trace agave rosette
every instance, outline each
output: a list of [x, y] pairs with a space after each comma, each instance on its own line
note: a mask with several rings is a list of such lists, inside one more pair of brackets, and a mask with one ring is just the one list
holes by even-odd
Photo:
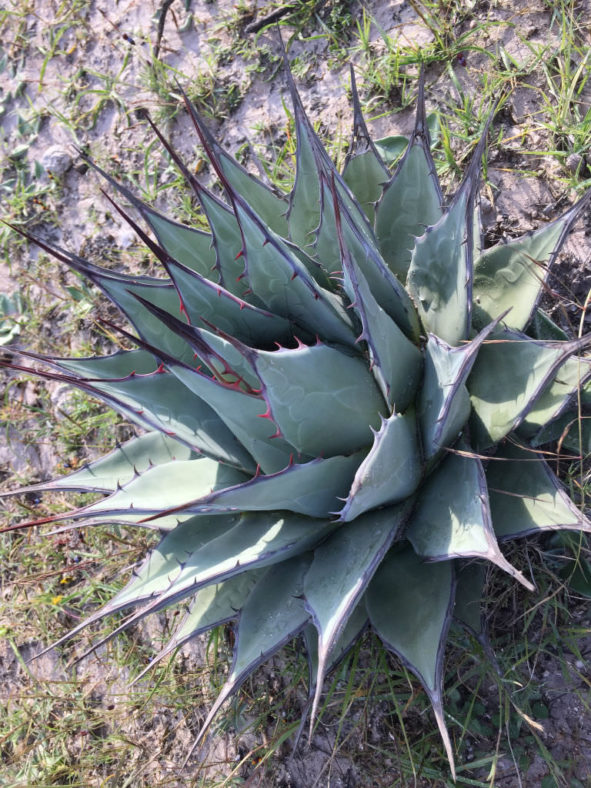
[[73, 526], [113, 523], [159, 529], [163, 537], [117, 595], [59, 642], [112, 612], [136, 609], [109, 637], [151, 613], [192, 597], [190, 609], [155, 662], [192, 637], [222, 623], [237, 620], [234, 658], [225, 686], [202, 727], [199, 742], [223, 701], [267, 658], [300, 633], [305, 638], [310, 667], [310, 704], [314, 718], [325, 675], [369, 626], [420, 680], [430, 698], [453, 770], [452, 750], [442, 711], [443, 654], [452, 616], [481, 636], [480, 611], [485, 562], [492, 562], [530, 589], [534, 585], [504, 557], [499, 543], [553, 528], [590, 530], [589, 522], [569, 498], [537, 447], [560, 434], [572, 414], [572, 399], [590, 372], [585, 339], [570, 340], [537, 308], [547, 272], [589, 194], [558, 219], [520, 238], [482, 249], [478, 189], [485, 131], [457, 193], [445, 203], [432, 160], [421, 81], [415, 129], [393, 175], [368, 134], [353, 85], [355, 116], [353, 142], [342, 173], [338, 172], [315, 134], [289, 75], [297, 137], [295, 186], [286, 197], [249, 174], [217, 144], [187, 101], [197, 133], [225, 191], [225, 202], [199, 183], [166, 141], [160, 137], [192, 186], [212, 229], [209, 234], [168, 220], [103, 174], [150, 226], [154, 241], [114, 202], [164, 267], [161, 279], [104, 270], [59, 247], [40, 245], [102, 289], [134, 326], [136, 349], [104, 357], [62, 359], [34, 357], [37, 375], [68, 382], [104, 401], [147, 431], [74, 474], [26, 490], [76, 490], [106, 494], [94, 504], [28, 525], [70, 520]]

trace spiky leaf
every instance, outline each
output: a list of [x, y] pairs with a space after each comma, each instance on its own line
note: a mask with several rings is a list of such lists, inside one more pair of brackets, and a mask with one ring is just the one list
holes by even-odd
[[591, 196], [590, 191], [575, 205], [559, 218], [536, 231], [520, 238], [487, 249], [474, 263], [474, 324], [481, 328], [510, 308], [503, 320], [505, 324], [514, 330], [523, 331], [529, 322], [542, 290], [549, 269], [556, 258], [573, 223], [587, 204]]
[[423, 563], [410, 548], [406, 547], [401, 550], [391, 550], [381, 564], [369, 586], [366, 597], [370, 621], [384, 644], [397, 655], [420, 680], [428, 693], [453, 773], [455, 772], [451, 744], [443, 717], [442, 696], [442, 671], [445, 642], [451, 619], [454, 595], [454, 583], [451, 564], [447, 562], [432, 564]]
[[512, 442], [505, 442], [492, 460], [488, 464], [486, 472], [493, 526], [499, 539], [514, 538], [549, 529], [573, 529], [589, 531], [591, 527], [588, 521], [572, 502], [549, 467], [541, 454]]

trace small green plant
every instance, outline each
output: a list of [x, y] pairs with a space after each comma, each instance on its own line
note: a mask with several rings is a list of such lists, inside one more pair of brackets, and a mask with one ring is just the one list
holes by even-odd
[[[397, 110], [409, 106], [413, 100], [414, 76], [410, 70], [422, 64], [445, 63], [449, 66], [455, 62], [466, 65], [466, 58], [476, 53], [489, 59], [493, 56], [477, 44], [477, 34], [485, 31], [492, 24], [483, 22], [459, 34], [451, 32], [460, 22], [471, 4], [410, 2], [431, 40], [420, 43], [405, 40], [405, 35], [389, 35], [365, 9], [356, 24], [357, 45], [353, 48], [362, 55], [364, 66], [364, 88], [369, 92], [376, 110], [386, 105]], [[378, 31], [379, 37], [374, 39], [373, 30]]]
[[23, 314], [24, 310], [23, 300], [19, 292], [15, 292], [9, 296], [0, 292], [0, 346], [13, 342], [19, 335], [24, 318]]
[[219, 708], [260, 664], [298, 634], [303, 634], [309, 662], [311, 726], [316, 715], [325, 677], [369, 626], [420, 680], [431, 702], [454, 775], [453, 749], [443, 716], [443, 658], [452, 617], [483, 640], [481, 609], [487, 562], [494, 564], [531, 591], [534, 583], [503, 555], [501, 543], [553, 529], [591, 531], [591, 525], [561, 486], [538, 447], [560, 436], [564, 421], [578, 419], [573, 400], [589, 375], [588, 338], [568, 339], [538, 306], [548, 271], [591, 192], [559, 218], [526, 236], [482, 249], [478, 190], [487, 124], [456, 194], [445, 204], [432, 160], [421, 79], [415, 129], [393, 175], [381, 155], [389, 141], [372, 142], [362, 117], [353, 79], [354, 139], [342, 172], [338, 172], [313, 130], [288, 72], [297, 138], [295, 183], [288, 197], [268, 189], [219, 147], [188, 100], [186, 105], [207, 156], [225, 192], [225, 203], [201, 184], [155, 127], [155, 131], [195, 192], [211, 228], [207, 233], [166, 219], [94, 165], [145, 220], [157, 238], [154, 242], [120, 205], [113, 203], [163, 265], [163, 277], [129, 276], [95, 266], [75, 254], [36, 240], [43, 248], [98, 286], [121, 309], [138, 334], [116, 329], [138, 348], [103, 357], [60, 359], [20, 351], [42, 365], [29, 367], [5, 359], [1, 365], [68, 383], [103, 400], [146, 431], [73, 475], [19, 491], [62, 490], [103, 493], [104, 497], [78, 509], [14, 525], [11, 529], [72, 520], [73, 526], [111, 524], [159, 529], [162, 539], [113, 599], [53, 645], [112, 613], [137, 608], [107, 639], [148, 615], [193, 596], [192, 606], [154, 663], [191, 638], [224, 622], [237, 621], [233, 662], [226, 682], [194, 744], [201, 742]]

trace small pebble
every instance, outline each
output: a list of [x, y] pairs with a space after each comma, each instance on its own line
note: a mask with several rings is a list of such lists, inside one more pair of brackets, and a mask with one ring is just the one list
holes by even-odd
[[46, 172], [48, 172], [57, 177], [61, 177], [71, 168], [73, 163], [72, 158], [68, 152], [60, 146], [55, 145], [46, 149], [41, 156], [41, 163]]
[[134, 231], [129, 228], [124, 228], [118, 233], [117, 240], [118, 245], [122, 248], [126, 249], [130, 247], [137, 241], [137, 237]]
[[582, 163], [583, 159], [581, 155], [576, 153], [572, 153], [566, 158], [565, 162], [565, 166], [570, 172], [574, 173], [578, 170]]

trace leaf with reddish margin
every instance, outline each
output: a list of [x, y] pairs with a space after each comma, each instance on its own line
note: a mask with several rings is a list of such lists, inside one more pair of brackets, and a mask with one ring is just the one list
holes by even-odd
[[298, 448], [286, 439], [269, 410], [268, 405], [261, 396], [247, 393], [234, 386], [225, 385], [188, 367], [168, 361], [168, 365], [174, 375], [190, 390], [210, 406], [228, 428], [245, 447], [265, 474], [283, 470], [293, 458], [308, 459], [306, 455], [300, 456]]
[[296, 349], [283, 349], [273, 352], [257, 351], [252, 361], [263, 384], [263, 395], [269, 406], [270, 415], [287, 441], [299, 451], [310, 456], [329, 456], [349, 454], [365, 447], [371, 442], [371, 428], [379, 426], [380, 414], [386, 413], [386, 406], [374, 378], [361, 357], [351, 354], [348, 350], [321, 344], [310, 347], [302, 345]]
[[[213, 239], [211, 233], [201, 231], [172, 220], [163, 215], [141, 200], [129, 189], [115, 179], [81, 151], [80, 154], [85, 162], [95, 170], [135, 208], [150, 227], [157, 239], [158, 243], [170, 258], [174, 259], [205, 277], [209, 277], [216, 264], [216, 257], [212, 245]], [[111, 200], [115, 207], [120, 210], [119, 206]], [[169, 149], [172, 155], [174, 151]]]
[[285, 237], [287, 233], [287, 216], [288, 204], [285, 198], [273, 191], [261, 181], [249, 173], [231, 156], [225, 151], [221, 147], [210, 133], [194, 106], [179, 86], [182, 95], [196, 130], [210, 160], [214, 165], [224, 187], [231, 192], [244, 194], [251, 206], [271, 230]]
[[18, 365], [0, 360], [0, 365], [30, 373], [46, 379], [67, 383], [97, 397], [138, 425], [151, 430], [155, 429], [182, 442], [194, 450], [241, 469], [254, 472], [256, 462], [216, 412], [201, 398], [195, 395], [174, 375], [157, 366], [151, 354], [144, 351], [127, 351], [110, 356], [84, 359], [51, 359], [20, 351], [20, 355], [29, 355], [47, 364], [74, 371], [77, 376], [60, 374]]

